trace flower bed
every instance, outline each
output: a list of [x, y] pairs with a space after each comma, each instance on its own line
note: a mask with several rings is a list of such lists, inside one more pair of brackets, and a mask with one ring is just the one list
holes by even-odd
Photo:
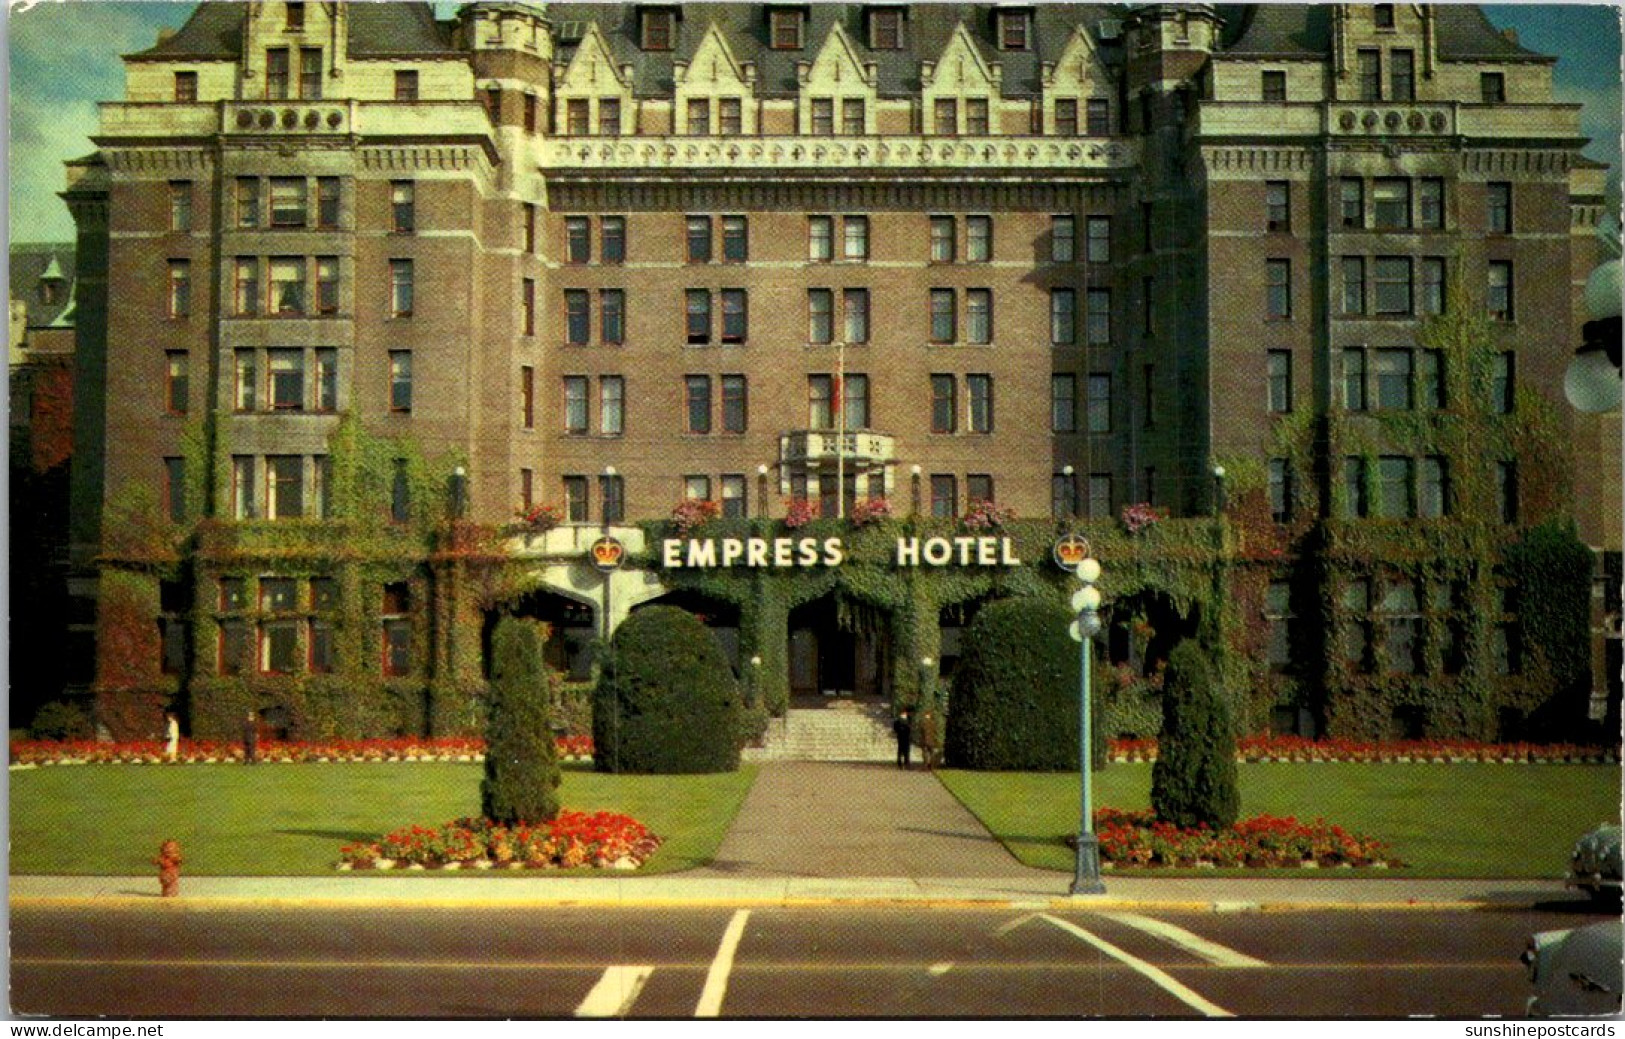
[[538, 825], [501, 826], [484, 819], [457, 819], [437, 827], [413, 825], [396, 830], [377, 842], [349, 844], [340, 849], [339, 870], [422, 869], [552, 869], [582, 867], [634, 869], [643, 864], [661, 842], [634, 818], [607, 812], [562, 811], [554, 820]]
[[[1314, 740], [1293, 736], [1262, 735], [1238, 739], [1238, 761], [1253, 762], [1435, 763], [1483, 762], [1488, 763], [1612, 763], [1619, 759], [1616, 751], [1607, 747], [1571, 744], [1485, 743], [1462, 740], [1416, 740], [1380, 742], [1337, 739]], [[1156, 739], [1109, 740], [1109, 759], [1120, 762], [1155, 761], [1158, 753]]]
[[1348, 832], [1319, 818], [1306, 824], [1293, 818], [1263, 815], [1240, 821], [1229, 830], [1181, 829], [1157, 819], [1151, 810], [1127, 811], [1104, 808], [1093, 813], [1102, 863], [1113, 867], [1245, 867], [1250, 868], [1401, 867], [1384, 842]]
[[[385, 762], [418, 761], [424, 762], [483, 761], [485, 740], [469, 736], [429, 739], [295, 741], [262, 741], [258, 747], [258, 761], [273, 763]], [[13, 741], [10, 745], [11, 765], [44, 765], [128, 763], [167, 763], [162, 740], [117, 742], [77, 741]], [[175, 762], [192, 764], [240, 761], [244, 753], [240, 743], [181, 740]], [[593, 753], [591, 736], [562, 736], [555, 741], [560, 759], [589, 759]]]

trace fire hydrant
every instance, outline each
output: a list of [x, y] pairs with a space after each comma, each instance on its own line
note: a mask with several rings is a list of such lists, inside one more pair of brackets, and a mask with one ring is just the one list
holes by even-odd
[[181, 862], [183, 861], [178, 841], [166, 840], [160, 844], [159, 857], [152, 861], [159, 867], [160, 897], [177, 897]]

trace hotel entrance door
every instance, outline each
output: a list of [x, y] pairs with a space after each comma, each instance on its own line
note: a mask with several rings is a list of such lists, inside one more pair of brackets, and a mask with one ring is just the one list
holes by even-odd
[[804, 705], [844, 698], [884, 699], [890, 697], [889, 637], [883, 629], [845, 630], [837, 622], [833, 601], [827, 599], [796, 609], [791, 616], [789, 646], [789, 679], [792, 698]]

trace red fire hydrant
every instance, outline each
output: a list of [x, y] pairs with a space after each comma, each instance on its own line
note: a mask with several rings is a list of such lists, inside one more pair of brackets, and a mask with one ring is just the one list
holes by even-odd
[[166, 840], [160, 844], [159, 857], [153, 861], [159, 868], [159, 878], [161, 890], [161, 897], [177, 897], [181, 862], [183, 861], [178, 841]]

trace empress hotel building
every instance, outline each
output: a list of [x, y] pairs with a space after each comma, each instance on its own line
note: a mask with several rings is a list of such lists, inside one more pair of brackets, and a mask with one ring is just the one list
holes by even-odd
[[[177, 704], [195, 733], [224, 732], [245, 703], [295, 732], [456, 731], [476, 716], [482, 632], [496, 608], [527, 608], [553, 622], [561, 667], [640, 602], [683, 594], [648, 527], [686, 499], [716, 502], [719, 523], [779, 525], [796, 509], [842, 531], [884, 499], [892, 521], [952, 527], [969, 514], [1042, 533], [1116, 529], [1126, 506], [1196, 525], [1226, 515], [1232, 563], [1267, 541], [1290, 563], [1319, 529], [1413, 533], [1426, 546], [1496, 543], [1550, 517], [1573, 518], [1582, 541], [1616, 561], [1620, 543], [1619, 421], [1569, 412], [1561, 376], [1579, 341], [1581, 287], [1597, 261], [1606, 169], [1581, 155], [1578, 106], [1553, 99], [1552, 65], [1470, 6], [1428, 5], [466, 4], [447, 22], [422, 3], [209, 2], [125, 63], [126, 96], [103, 104], [94, 153], [69, 164], [66, 200], [78, 225], [74, 549], [77, 644], [104, 725], [136, 733]], [[1286, 621], [1306, 612], [1292, 575], [1263, 576], [1257, 604], [1276, 678], [1252, 725], [1363, 733], [1378, 723], [1338, 706], [1366, 673], [1420, 689], [1450, 675], [1454, 622], [1481, 609], [1466, 549], [1433, 570], [1385, 571], [1394, 541], [1355, 542], [1371, 563], [1347, 587], [1313, 586], [1307, 601], [1334, 601], [1366, 648], [1300, 660]], [[916, 695], [918, 659], [951, 660], [958, 619], [868, 595], [879, 623], [850, 624], [854, 609], [712, 589], [710, 616], [773, 706], [805, 694]], [[1461, 723], [1385, 690], [1381, 725], [1477, 734], [1539, 713], [1528, 691], [1505, 694], [1500, 721]], [[1520, 670], [1512, 620], [1455, 649], [1505, 677]], [[582, 555], [601, 533], [615, 533], [631, 564], [605, 578]], [[473, 539], [541, 506], [557, 513], [503, 541]], [[1115, 657], [1136, 665], [1150, 649], [1128, 635]], [[829, 593], [863, 601], [861, 581]]]

